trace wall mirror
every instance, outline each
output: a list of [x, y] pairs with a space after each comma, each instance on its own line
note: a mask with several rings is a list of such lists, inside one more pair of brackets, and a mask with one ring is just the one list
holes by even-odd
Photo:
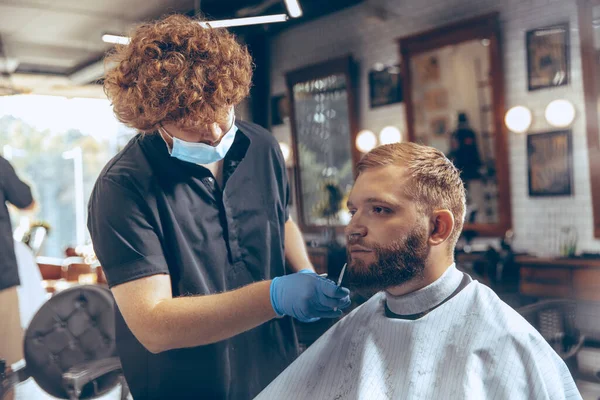
[[498, 13], [495, 13], [404, 38], [399, 41], [404, 77], [405, 107], [409, 140], [435, 147], [448, 156], [461, 171], [461, 175], [467, 189], [467, 207], [465, 231], [471, 231], [484, 236], [502, 236], [511, 226], [510, 191], [506, 137], [503, 121], [504, 113], [504, 92], [502, 62], [499, 39]]
[[600, 106], [600, 0], [579, 0], [579, 32], [581, 43], [582, 69], [584, 88], [588, 154], [589, 159], [592, 202], [594, 221], [594, 237], [600, 238], [600, 118], [599, 110]]
[[300, 227], [306, 232], [321, 232], [326, 227], [332, 228], [346, 225], [349, 217], [345, 211], [345, 201], [354, 181], [354, 168], [360, 157], [354, 145], [357, 127], [357, 117], [354, 88], [355, 78], [355, 66], [350, 56], [288, 72], [286, 79], [291, 108], [292, 142], [295, 167], [296, 196]]

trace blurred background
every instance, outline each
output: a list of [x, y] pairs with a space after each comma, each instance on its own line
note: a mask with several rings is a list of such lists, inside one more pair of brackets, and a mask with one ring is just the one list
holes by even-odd
[[[32, 211], [10, 210], [22, 276], [32, 277], [20, 289], [40, 295], [22, 310], [25, 328], [40, 306], [62, 290], [81, 284], [105, 285], [102, 269], [94, 255], [86, 225], [88, 198], [97, 177], [104, 165], [137, 133], [117, 121], [102, 88], [105, 54], [137, 24], [174, 12], [218, 21], [284, 14], [288, 19], [270, 23], [252, 21], [229, 28], [248, 46], [256, 66], [251, 94], [236, 110], [237, 118], [257, 123], [269, 129], [282, 146], [292, 190], [291, 214], [305, 236], [311, 258], [320, 273], [338, 274], [345, 256], [342, 230], [349, 220], [345, 204], [360, 156], [380, 144], [414, 140], [440, 149], [460, 168], [468, 193], [467, 223], [456, 253], [458, 266], [495, 290], [503, 300], [528, 317], [569, 364], [584, 398], [600, 399], [600, 106], [600, 0], [299, 0], [105, 0], [0, 0], [0, 151], [32, 189], [37, 205]], [[329, 322], [298, 326], [302, 346], [307, 347], [329, 326]], [[46, 398], [47, 393], [31, 384], [31, 392], [21, 392], [21, 398]]]

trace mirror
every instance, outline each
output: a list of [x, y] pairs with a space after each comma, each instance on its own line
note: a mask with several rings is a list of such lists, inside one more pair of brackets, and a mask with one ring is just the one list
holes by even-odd
[[497, 177], [495, 169], [495, 148], [493, 135], [493, 119], [491, 103], [490, 70], [488, 48], [479, 40], [471, 40], [416, 55], [411, 60], [411, 68], [414, 72], [411, 76], [412, 98], [415, 105], [415, 116], [414, 129], [416, 141], [439, 149], [452, 160], [461, 173], [467, 192], [467, 220], [472, 223], [497, 223], [499, 218]]
[[600, 0], [579, 0], [579, 34], [581, 43], [582, 70], [584, 91], [588, 154], [589, 159], [591, 191], [594, 222], [594, 237], [600, 238], [600, 111]]
[[293, 154], [295, 159], [295, 175], [299, 224], [303, 230], [315, 232], [325, 227], [345, 226], [350, 218], [345, 210], [346, 197], [354, 181], [354, 167], [358, 159], [353, 145], [356, 132], [356, 114], [352, 89], [353, 85], [353, 61], [348, 57], [305, 68], [286, 74], [291, 109]]
[[400, 44], [405, 80], [408, 139], [440, 149], [460, 170], [467, 192], [467, 204], [465, 230], [476, 232], [481, 235], [503, 235], [511, 226], [507, 152], [503, 119], [504, 113], [501, 59], [499, 51], [497, 14], [492, 14], [400, 40]]

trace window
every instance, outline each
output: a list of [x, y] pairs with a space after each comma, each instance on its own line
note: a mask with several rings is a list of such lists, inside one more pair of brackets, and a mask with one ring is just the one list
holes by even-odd
[[[63, 257], [66, 247], [87, 244], [90, 240], [86, 225], [88, 200], [97, 177], [104, 166], [127, 142], [136, 132], [122, 125], [114, 116], [109, 101], [102, 99], [65, 98], [53, 96], [20, 95], [0, 97], [0, 149], [4, 157], [10, 161], [17, 171], [18, 175], [30, 185], [38, 206], [34, 219], [47, 222], [51, 229], [40, 254], [53, 257]], [[29, 216], [23, 213], [12, 212], [14, 228], [29, 223]]]

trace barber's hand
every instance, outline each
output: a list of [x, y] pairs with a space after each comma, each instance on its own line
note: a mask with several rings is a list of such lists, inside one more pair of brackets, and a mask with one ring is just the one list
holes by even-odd
[[331, 280], [318, 276], [313, 270], [304, 270], [296, 273], [273, 279], [270, 288], [271, 303], [276, 313], [281, 316], [286, 315], [292, 316], [302, 322], [313, 322], [323, 318], [336, 318], [343, 314], [341, 310], [351, 305], [348, 289], [339, 287]]

